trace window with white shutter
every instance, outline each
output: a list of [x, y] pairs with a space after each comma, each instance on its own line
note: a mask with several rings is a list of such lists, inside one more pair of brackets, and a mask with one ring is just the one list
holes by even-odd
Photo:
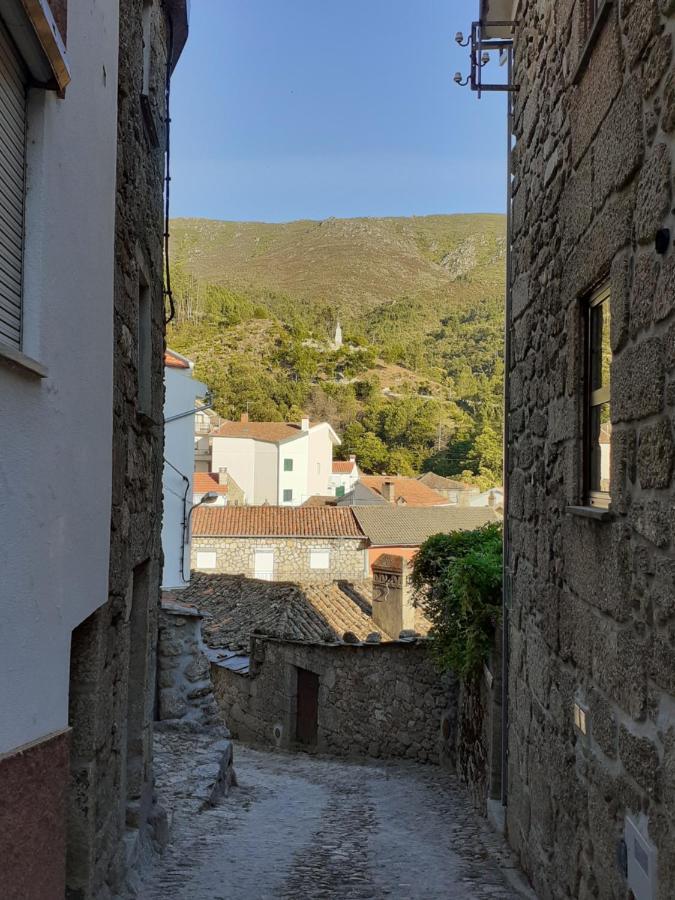
[[21, 349], [24, 193], [25, 182], [26, 108], [27, 75], [23, 62], [3, 24], [0, 19], [0, 342], [16, 349]]

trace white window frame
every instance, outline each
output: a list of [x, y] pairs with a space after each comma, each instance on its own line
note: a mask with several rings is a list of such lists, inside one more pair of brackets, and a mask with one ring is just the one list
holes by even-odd
[[[213, 570], [217, 568], [217, 551], [214, 549], [198, 549], [195, 554], [195, 564], [197, 569]], [[205, 557], [209, 560], [213, 559], [213, 564], [211, 565], [206, 564]]]
[[[326, 571], [330, 570], [331, 562], [331, 548], [321, 547], [310, 548], [309, 555], [309, 566], [312, 571]], [[318, 564], [319, 562], [323, 562], [325, 559], [325, 564]]]

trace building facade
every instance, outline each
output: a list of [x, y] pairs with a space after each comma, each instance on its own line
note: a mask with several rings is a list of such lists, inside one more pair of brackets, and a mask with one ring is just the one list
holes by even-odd
[[[0, 849], [4, 896], [32, 900], [50, 897], [94, 898], [121, 889], [130, 853], [147, 832], [152, 819], [151, 729], [160, 551], [164, 308], [162, 292], [162, 264], [165, 83], [187, 37], [186, 4], [132, 1], [102, 4], [88, 0], [27, 4], [3, 0], [0, 7], [0, 136], [12, 146], [0, 169], [0, 388], [3, 398], [0, 414], [0, 515], [3, 551], [2, 627], [3, 688], [0, 694]], [[46, 435], [49, 442], [48, 488], [31, 489], [44, 458]]]
[[305, 581], [328, 582], [338, 579], [361, 580], [367, 576], [367, 541], [351, 511], [334, 507], [305, 508], [253, 507], [226, 507], [213, 509], [201, 507], [193, 515], [192, 570], [216, 574], [238, 575], [270, 581]]
[[165, 589], [181, 589], [190, 581], [190, 548], [189, 513], [193, 503], [195, 410], [198, 398], [203, 397], [207, 391], [206, 386], [194, 378], [194, 363], [173, 351], [167, 350], [164, 359], [165, 374], [164, 417], [164, 457], [162, 487], [163, 498], [162, 545], [164, 560], [161, 585]]
[[630, 887], [635, 897], [671, 898], [675, 883], [675, 559], [673, 521], [675, 286], [673, 179], [675, 156], [675, 5], [670, 0], [591, 3], [574, 0], [551, 3], [520, 0], [515, 18], [513, 82], [517, 89], [514, 106], [511, 303], [509, 308], [508, 405], [507, 575], [510, 592], [507, 834], [541, 898], [625, 898]]
[[339, 438], [328, 423], [311, 424], [308, 418], [298, 423], [264, 422], [250, 422], [247, 414], [243, 414], [239, 422], [226, 422], [212, 433], [211, 467], [213, 472], [225, 467], [244, 492], [246, 504], [253, 505], [301, 506], [312, 495], [327, 495], [331, 476], [333, 447], [340, 444]]

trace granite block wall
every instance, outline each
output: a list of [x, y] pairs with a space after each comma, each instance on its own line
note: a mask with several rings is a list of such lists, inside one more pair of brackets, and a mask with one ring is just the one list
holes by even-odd
[[456, 693], [456, 681], [450, 676], [440, 677], [430, 661], [424, 641], [401, 641], [383, 644], [310, 644], [255, 637], [252, 643], [251, 672], [244, 676], [212, 663], [212, 675], [216, 697], [233, 736], [252, 743], [289, 749], [296, 747], [297, 668], [316, 673], [319, 678], [317, 751], [334, 755], [382, 758], [403, 758], [438, 764], [441, 735], [441, 719]]
[[[675, 236], [672, 202], [675, 153], [675, 5], [669, 0], [623, 0], [604, 4], [597, 23], [586, 22], [588, 4], [575, 0], [552, 3], [521, 0], [515, 33], [515, 146], [513, 160], [511, 356], [507, 362], [510, 391], [508, 418], [511, 452], [508, 520], [513, 598], [510, 622], [508, 836], [541, 899], [627, 898], [629, 885], [619, 859], [627, 815], [657, 852], [657, 900], [672, 898], [675, 881], [675, 560], [673, 498], [675, 371], [675, 253], [671, 242], [657, 248], [657, 233], [666, 227]], [[590, 290], [607, 278], [611, 289], [611, 502], [609, 511], [579, 514], [582, 505], [583, 364], [582, 309]], [[574, 703], [586, 711], [586, 728], [575, 725]]]

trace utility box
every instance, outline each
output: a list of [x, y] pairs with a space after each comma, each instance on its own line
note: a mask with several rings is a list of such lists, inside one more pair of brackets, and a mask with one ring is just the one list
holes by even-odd
[[656, 870], [657, 858], [656, 847], [639, 831], [637, 824], [628, 816], [625, 825], [625, 839], [627, 855], [627, 880], [636, 900], [656, 900], [657, 892], [657, 874]]

